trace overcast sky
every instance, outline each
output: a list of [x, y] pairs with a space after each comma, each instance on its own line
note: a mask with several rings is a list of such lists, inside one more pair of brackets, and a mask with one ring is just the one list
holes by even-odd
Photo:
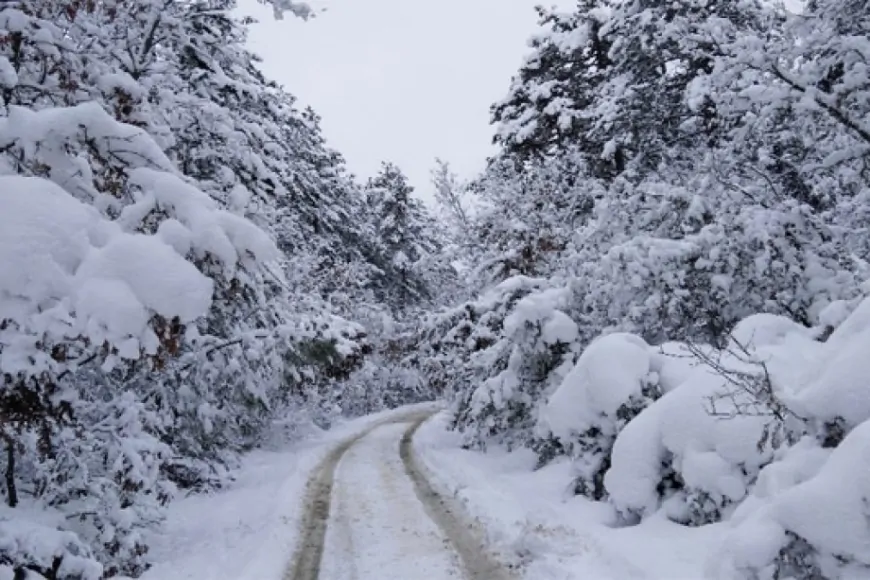
[[[252, 50], [264, 58], [263, 71], [317, 111], [323, 118], [323, 129], [332, 146], [344, 154], [352, 171], [363, 178], [375, 173], [382, 159], [393, 161], [405, 171], [423, 198], [429, 197], [429, 173], [437, 156], [451, 162], [457, 173], [467, 178], [479, 170], [492, 150], [488, 111], [490, 104], [505, 95], [511, 78], [528, 52], [527, 39], [536, 29], [535, 4], [553, 4], [539, 0], [315, 0], [312, 4], [328, 10], [307, 23], [291, 17], [276, 22], [270, 11], [253, 0], [241, 0], [242, 13], [257, 17], [250, 40]], [[561, 0], [562, 6], [573, 2]]]

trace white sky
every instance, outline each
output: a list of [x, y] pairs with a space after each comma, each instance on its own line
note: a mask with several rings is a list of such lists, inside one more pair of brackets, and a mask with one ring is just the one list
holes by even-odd
[[[554, 0], [318, 0], [310, 3], [328, 10], [307, 23], [291, 17], [276, 22], [270, 10], [251, 0], [240, 0], [241, 12], [255, 16], [260, 22], [252, 27], [250, 47], [262, 57], [264, 74], [278, 82], [321, 115], [324, 132], [332, 147], [343, 153], [351, 170], [363, 179], [375, 173], [383, 159], [399, 164], [423, 198], [430, 198], [429, 173], [437, 156], [449, 161], [459, 176], [470, 177], [479, 170], [492, 150], [488, 107], [506, 94], [510, 81], [528, 50], [526, 40], [536, 29], [535, 4], [551, 4]], [[558, 0], [555, 4], [572, 6], [571, 0]]]

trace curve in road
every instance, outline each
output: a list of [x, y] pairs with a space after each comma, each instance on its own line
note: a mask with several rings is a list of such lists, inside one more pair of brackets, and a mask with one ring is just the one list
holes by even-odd
[[514, 574], [500, 565], [485, 549], [482, 530], [465, 518], [458, 503], [437, 493], [430, 484], [424, 469], [413, 452], [412, 440], [415, 432], [432, 412], [416, 412], [406, 415], [399, 415], [375, 425], [363, 433], [340, 444], [323, 461], [309, 481], [299, 546], [283, 580], [402, 580], [419, 577], [434, 580], [513, 580]]

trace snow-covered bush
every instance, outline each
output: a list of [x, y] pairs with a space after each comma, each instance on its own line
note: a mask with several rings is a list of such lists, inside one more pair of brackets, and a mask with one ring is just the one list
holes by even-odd
[[435, 397], [418, 370], [402, 361], [386, 357], [380, 352], [368, 357], [361, 368], [352, 374], [340, 387], [336, 388], [333, 394], [336, 404], [344, 416], [354, 417], [424, 401], [432, 401]]
[[866, 577], [870, 572], [870, 529], [867, 524], [870, 495], [870, 473], [867, 468], [870, 457], [870, 422], [864, 422], [851, 431], [835, 450], [823, 450], [814, 442], [790, 450], [791, 455], [768, 467], [765, 471], [777, 469], [777, 476], [772, 475], [780, 489], [767, 485], [766, 496], [758, 497], [745, 514], [735, 514], [734, 526], [727, 536], [720, 552], [714, 555], [709, 564], [711, 576], [725, 580], [737, 580], [743, 578], [813, 580], [823, 578], [837, 580]]
[[[724, 346], [729, 331], [744, 317], [761, 312], [783, 315], [807, 325], [814, 325], [821, 310], [831, 301], [853, 298], [859, 285], [847, 266], [849, 258], [840, 245], [829, 243], [833, 231], [800, 204], [784, 203], [774, 208], [764, 204], [748, 204], [742, 196], [702, 178], [679, 186], [657, 181], [635, 185], [619, 183], [595, 207], [596, 218], [583, 233], [585, 244], [577, 259], [584, 264], [578, 268], [578, 278], [587, 289], [582, 298], [583, 308], [593, 313], [591, 319], [600, 329], [615, 327], [641, 335], [654, 345], [669, 340], [692, 341]], [[708, 159], [698, 162], [699, 168], [716, 160]]]
[[495, 159], [472, 187], [479, 201], [478, 206], [470, 219], [474, 241], [475, 264], [467, 275], [469, 287], [478, 292], [515, 276], [546, 277], [562, 272], [569, 264], [564, 260], [573, 254], [573, 237], [576, 231], [586, 223], [597, 199], [605, 194], [601, 184], [586, 177], [587, 167], [570, 152], [561, 156], [522, 161], [506, 157]]
[[3, 507], [0, 516], [0, 578], [14, 580], [21, 578], [39, 580], [99, 580], [105, 577], [103, 568], [94, 558], [87, 545], [82, 543], [74, 533], [57, 530], [61, 519], [60, 514], [45, 514], [38, 510], [24, 515], [15, 510]]
[[[142, 558], [148, 550], [137, 529], [160, 521], [160, 506], [168, 497], [161, 471], [171, 455], [170, 448], [156, 438], [157, 431], [167, 436], [180, 425], [162, 425], [130, 394], [115, 391], [124, 374], [134, 386], [134, 377], [149, 366], [153, 368], [182, 349], [181, 328], [208, 314], [214, 283], [185, 258], [191, 244], [181, 253], [159, 234], [129, 232], [116, 221], [110, 221], [50, 181], [35, 177], [1, 176], [0, 181], [0, 342], [0, 364], [6, 377], [2, 398], [8, 419], [16, 426], [4, 433], [9, 453], [6, 464], [13, 481], [24, 474], [35, 487], [34, 494], [65, 512], [107, 568], [107, 574], [139, 575], [147, 566]], [[211, 240], [218, 242], [220, 212], [209, 206], [196, 206], [196, 190], [175, 187], [171, 181], [159, 190], [190, 211], [174, 224], [178, 236], [211, 219]], [[7, 482], [7, 502], [14, 506], [19, 492]], [[234, 231], [244, 237], [246, 224], [239, 222]], [[243, 250], [225, 238], [229, 251]], [[18, 467], [9, 459], [22, 452]], [[179, 329], [166, 332], [166, 320]], [[39, 464], [30, 474], [28, 464]]]
[[[263, 77], [245, 46], [245, 25], [231, 16], [235, 1], [72, 3], [36, 0], [0, 5], [0, 339], [0, 403], [6, 484], [2, 491], [9, 507], [29, 502], [65, 516], [45, 525], [75, 534], [88, 558], [99, 559], [104, 576], [138, 576], [149, 564], [144, 530], [158, 525], [175, 484], [195, 490], [222, 484], [241, 453], [271, 437], [276, 417], [316, 414], [334, 398], [334, 389], [361, 366], [367, 344], [358, 325], [334, 315], [333, 309], [367, 299], [364, 290], [380, 256], [365, 227], [356, 221], [364, 204], [339, 155], [325, 146], [315, 114], [295, 110], [293, 97]], [[11, 549], [3, 564], [50, 571], [50, 564]]]
[[[806, 377], [806, 386], [787, 400], [788, 405], [799, 415], [805, 418], [814, 435], [827, 447], [835, 447], [854, 428], [870, 419], [870, 401], [868, 397], [869, 390], [866, 378], [870, 372], [870, 359], [865, 355], [870, 344], [870, 299], [865, 298], [857, 306], [833, 331], [825, 342], [825, 361]], [[833, 328], [833, 317], [841, 318], [844, 313], [835, 311], [838, 305], [834, 305], [828, 312], [828, 328]]]
[[506, 360], [499, 348], [505, 319], [522, 298], [545, 287], [545, 281], [517, 275], [499, 284], [476, 299], [447, 310], [429, 315], [421, 324], [416, 337], [417, 364], [429, 384], [430, 389], [454, 402], [455, 425], [468, 425], [465, 419], [471, 395], [483, 379], [503, 370]]
[[613, 443], [623, 427], [660, 395], [654, 357], [649, 346], [640, 338], [629, 334], [615, 333], [600, 337], [587, 346], [574, 366], [548, 400], [542, 412], [540, 427], [544, 437], [554, 437], [565, 452], [573, 458], [577, 474], [574, 484], [574, 492], [598, 500], [605, 499], [604, 476], [610, 466]]
[[579, 332], [577, 324], [562, 310], [570, 298], [570, 291], [565, 288], [550, 288], [531, 293], [520, 299], [504, 319], [501, 338], [479, 356], [503, 362], [490, 368], [498, 369], [473, 390], [460, 416], [467, 446], [484, 447], [490, 443], [504, 444], [509, 448], [528, 446], [535, 438], [535, 427], [540, 403], [564, 378], [577, 356]]
[[[822, 346], [814, 341], [810, 330], [784, 318], [771, 315], [759, 315], [743, 320], [732, 332], [732, 345], [721, 352], [711, 348], [692, 347], [698, 363], [681, 384], [644, 410], [620, 432], [613, 447], [611, 468], [605, 476], [605, 487], [614, 506], [627, 519], [648, 516], [663, 506], [670, 518], [693, 526], [723, 519], [750, 492], [761, 469], [771, 461], [777, 449], [795, 440], [803, 433], [804, 422], [782, 403], [819, 358]], [[662, 375], [669, 375], [667, 355], [662, 355]]]

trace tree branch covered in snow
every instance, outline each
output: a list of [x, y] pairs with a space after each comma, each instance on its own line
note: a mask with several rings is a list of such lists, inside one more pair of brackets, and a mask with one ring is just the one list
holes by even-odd
[[[38, 574], [58, 580], [137, 577], [150, 566], [149, 542], [177, 488], [203, 490], [224, 485], [243, 452], [279, 437], [285, 421], [329, 423], [336, 414], [360, 412], [361, 391], [384, 375], [370, 373], [372, 352], [392, 333], [372, 321], [396, 307], [385, 300], [413, 288], [419, 297], [450, 275], [440, 262], [438, 245], [423, 243], [426, 212], [415, 212], [402, 248], [376, 229], [361, 186], [350, 177], [340, 155], [326, 146], [316, 113], [296, 109], [295, 98], [264, 77], [245, 46], [247, 23], [233, 18], [234, 0], [176, 1], [59, 2], [0, 3], [0, 359], [0, 428], [5, 476], [0, 577]], [[367, 411], [401, 403], [407, 391], [396, 379]], [[274, 1], [276, 15], [314, 16], [314, 10], [303, 2]], [[400, 270], [407, 276], [400, 285], [389, 274]], [[29, 533], [45, 541], [23, 541]], [[421, 388], [413, 397], [431, 396]]]
[[[865, 575], [866, 480], [847, 464], [863, 462], [863, 431], [870, 417], [865, 367], [867, 270], [870, 173], [867, 118], [870, 113], [870, 13], [866, 2], [821, 0], [804, 3], [799, 15], [770, 2], [724, 1], [630, 2], [582, 0], [569, 10], [539, 10], [541, 28], [530, 42], [532, 51], [491, 113], [498, 151], [469, 187], [479, 203], [454, 241], [473, 276], [466, 305], [430, 318], [420, 334], [426, 377], [449, 385], [453, 426], [471, 448], [524, 447], [536, 453], [538, 469], [566, 455], [574, 467], [570, 491], [609, 504], [621, 524], [638, 524], [658, 514], [682, 525], [701, 526], [729, 519], [731, 527], [721, 553], [712, 554], [708, 577], [731, 580], [842, 578]], [[564, 342], [548, 340], [546, 328], [564, 316], [563, 328], [574, 328]], [[836, 514], [858, 513], [846, 535], [835, 530]], [[450, 176], [443, 165], [438, 174], [441, 195], [450, 203]], [[808, 508], [813, 501], [832, 511]]]

